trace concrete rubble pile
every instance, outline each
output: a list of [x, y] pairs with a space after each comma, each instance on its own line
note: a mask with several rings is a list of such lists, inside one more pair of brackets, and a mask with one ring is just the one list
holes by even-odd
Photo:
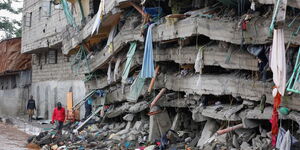
[[[212, 149], [216, 150], [233, 149], [249, 150], [264, 149], [272, 149], [271, 142], [270, 128], [268, 124], [269, 115], [265, 115], [272, 111], [271, 106], [266, 107], [263, 114], [260, 110], [259, 105], [248, 101], [241, 102], [241, 104], [229, 106], [218, 101], [214, 104], [205, 106], [202, 102], [190, 105], [188, 109], [184, 108], [164, 107], [167, 103], [155, 105], [150, 109], [148, 103], [142, 101], [137, 105], [126, 106], [122, 106], [106, 111], [107, 118], [103, 121], [100, 115], [91, 120], [77, 133], [73, 130], [83, 122], [68, 123], [64, 127], [62, 135], [56, 135], [56, 129], [40, 133], [38, 136], [29, 137], [28, 142], [38, 144], [43, 150], [88, 149], [139, 149], [143, 150], [166, 149]], [[299, 116], [297, 112], [292, 111], [287, 115], [281, 115], [283, 124], [292, 123], [292, 126], [299, 126], [295, 121], [285, 121], [285, 119], [297, 118]], [[289, 137], [294, 140], [291, 149], [296, 150], [300, 144], [294, 136]], [[293, 132], [298, 136], [298, 132]], [[147, 107], [143, 108], [144, 103]], [[175, 94], [169, 93], [169, 96]]]
[[[246, 1], [242, 0], [238, 2], [231, 0], [190, 0], [182, 1], [174, 0], [150, 1], [145, 0], [120, 3], [117, 11], [106, 12], [110, 7], [97, 13], [98, 17], [91, 20], [74, 35], [65, 31], [62, 43], [63, 53], [70, 55], [77, 51], [79, 56], [86, 48], [87, 56], [80, 56], [73, 66], [79, 66], [77, 71], [85, 76], [85, 85], [87, 91], [100, 90], [105, 93], [94, 100], [93, 107], [94, 111], [101, 109], [100, 113], [96, 113], [94, 117], [83, 125], [84, 120], [66, 123], [62, 135], [56, 134], [55, 130], [46, 131], [30, 138], [27, 142], [38, 144], [43, 150], [86, 149], [132, 149], [141, 150], [168, 149], [172, 150], [176, 149], [246, 150], [271, 149], [275, 147], [281, 150], [294, 150], [299, 149], [300, 125], [300, 110], [299, 93], [289, 90], [282, 98], [278, 111], [274, 109], [272, 88], [280, 88], [273, 85], [273, 75], [270, 68], [272, 48], [272, 36], [269, 31], [271, 22], [276, 22], [276, 28], [284, 28], [287, 47], [287, 79], [291, 78], [297, 64], [296, 54], [300, 44], [300, 36], [295, 35], [300, 21], [295, 14], [300, 13], [299, 9], [292, 6], [292, 2], [285, 4], [286, 22], [294, 22], [292, 26], [282, 25], [279, 19], [274, 20], [272, 11], [274, 2], [256, 0]], [[274, 125], [273, 114], [279, 113], [279, 125]], [[118, 18], [113, 27], [109, 29], [107, 21]], [[275, 138], [273, 130], [277, 126], [279, 130]], [[96, 28], [100, 28], [98, 36], [94, 34]], [[98, 18], [105, 19], [102, 25]], [[165, 12], [159, 14], [161, 8]], [[279, 17], [283, 9], [279, 9]], [[133, 10], [128, 11], [130, 5]], [[77, 130], [82, 125], [84, 126]]]

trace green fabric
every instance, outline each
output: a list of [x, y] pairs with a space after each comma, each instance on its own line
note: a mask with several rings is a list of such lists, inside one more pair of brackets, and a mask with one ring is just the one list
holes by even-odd
[[87, 58], [88, 52], [88, 51], [85, 46], [84, 47], [81, 43], [80, 48], [72, 62], [71, 68], [73, 73], [77, 75], [78, 75], [80, 70], [84, 67], [88, 73], [85, 77], [84, 82], [86, 82], [92, 79], [92, 78], [96, 78], [96, 75], [93, 73], [91, 73], [90, 64]]
[[269, 30], [270, 33], [268, 34], [272, 35], [274, 29], [274, 25], [276, 20], [276, 17], [278, 13], [279, 5], [281, 0], [277, 0], [277, 1], [274, 12], [272, 17], [272, 21], [270, 25]]
[[82, 17], [82, 22], [85, 22], [84, 12], [81, 0], [78, 0], [78, 2], [79, 4]]
[[76, 26], [75, 20], [69, 8], [67, 0], [61, 0], [61, 3], [66, 17], [68, 24], [69, 24], [75, 28], [77, 29], [77, 24]]
[[130, 70], [133, 58], [134, 55], [136, 50], [137, 44], [135, 42], [131, 42], [133, 43], [130, 43], [130, 47], [127, 54], [127, 59], [124, 70], [123, 69], [122, 79], [122, 83], [126, 83], [126, 80], [128, 77]]
[[137, 101], [144, 86], [145, 80], [145, 79], [140, 77], [140, 73], [133, 83], [130, 88], [130, 91], [128, 97], [127, 95], [127, 100], [132, 101]]
[[293, 71], [293, 72], [287, 84], [287, 91], [296, 93], [300, 94], [300, 90], [299, 86], [300, 80], [299, 81], [300, 67], [300, 48], [299, 48], [297, 57]]

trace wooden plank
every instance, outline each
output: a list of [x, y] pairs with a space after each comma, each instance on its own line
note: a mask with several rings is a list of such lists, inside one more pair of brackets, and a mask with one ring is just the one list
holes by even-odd
[[72, 110], [73, 106], [73, 92], [68, 92], [67, 95], [67, 110]]

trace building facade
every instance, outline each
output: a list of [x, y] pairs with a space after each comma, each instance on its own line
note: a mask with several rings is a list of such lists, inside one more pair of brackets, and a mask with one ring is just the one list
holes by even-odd
[[[158, 139], [170, 129], [177, 131], [183, 131], [196, 140], [194, 146], [203, 148], [208, 137], [215, 135], [218, 129], [228, 125], [245, 124], [250, 120], [260, 121], [261, 125], [271, 118], [274, 101], [271, 90], [274, 86], [272, 72], [269, 66], [271, 58], [273, 39], [271, 23], [277, 29], [284, 30], [282, 36], [285, 40], [282, 44], [287, 46], [286, 56], [287, 80], [291, 78], [300, 42], [300, 36], [296, 35], [300, 20], [294, 15], [299, 13], [300, 0], [295, 0], [280, 4], [283, 9], [273, 15], [274, 1], [268, 0], [235, 1], [209, 0], [97, 0], [69, 0], [53, 1], [48, 7], [52, 15], [38, 21], [38, 11], [43, 8], [44, 1], [25, 1], [24, 15], [29, 12], [33, 27], [28, 26], [23, 29], [22, 53], [33, 53], [32, 82], [32, 93], [39, 102], [40, 116], [46, 116], [57, 101], [64, 101], [66, 92], [73, 91], [75, 95], [75, 101], [89, 91], [95, 89], [103, 91], [105, 96], [103, 104], [111, 107], [106, 113], [107, 124], [118, 125], [127, 121], [127, 130], [144, 125], [147, 132], [137, 133], [152, 142]], [[300, 120], [296, 117], [299, 113], [300, 109], [299, 95], [292, 92], [282, 98], [281, 105], [288, 108], [292, 112], [284, 118], [293, 121], [299, 127]], [[123, 136], [116, 140], [122, 141], [131, 140]], [[128, 115], [134, 115], [133, 119], [126, 119]], [[95, 103], [94, 109], [102, 107]], [[24, 16], [24, 25], [28, 17]], [[129, 131], [123, 135], [131, 135]], [[290, 128], [290, 123], [284, 123]], [[272, 17], [277, 15], [277, 20]], [[271, 128], [265, 128], [269, 132]]]
[[74, 92], [74, 102], [78, 101], [84, 96], [86, 91], [83, 80], [83, 76], [73, 71], [71, 67], [72, 59], [72, 55], [67, 56], [62, 54], [62, 35], [67, 26], [67, 22], [63, 8], [59, 5], [55, 5], [55, 1], [45, 0], [42, 1], [38, 0], [32, 0], [28, 1], [24, 1], [23, 15], [22, 42], [22, 53], [31, 54], [33, 59], [32, 64], [32, 80], [31, 93], [36, 101], [37, 105], [37, 116], [48, 120], [57, 102], [61, 102], [66, 107], [66, 98], [67, 92]]
[[15, 38], [11, 39], [7, 39], [0, 42], [0, 99], [0, 114], [3, 115], [15, 116], [24, 114], [26, 111], [26, 104], [30, 94], [31, 78], [31, 55], [25, 54], [21, 54], [21, 38]]

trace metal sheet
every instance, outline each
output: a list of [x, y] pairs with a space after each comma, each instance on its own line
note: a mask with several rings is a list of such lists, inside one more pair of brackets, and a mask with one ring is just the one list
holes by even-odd
[[31, 57], [33, 57], [29, 54], [21, 54], [21, 38], [15, 38], [6, 40], [0, 42], [0, 74], [4, 74], [5, 73], [18, 71], [31, 69]]

